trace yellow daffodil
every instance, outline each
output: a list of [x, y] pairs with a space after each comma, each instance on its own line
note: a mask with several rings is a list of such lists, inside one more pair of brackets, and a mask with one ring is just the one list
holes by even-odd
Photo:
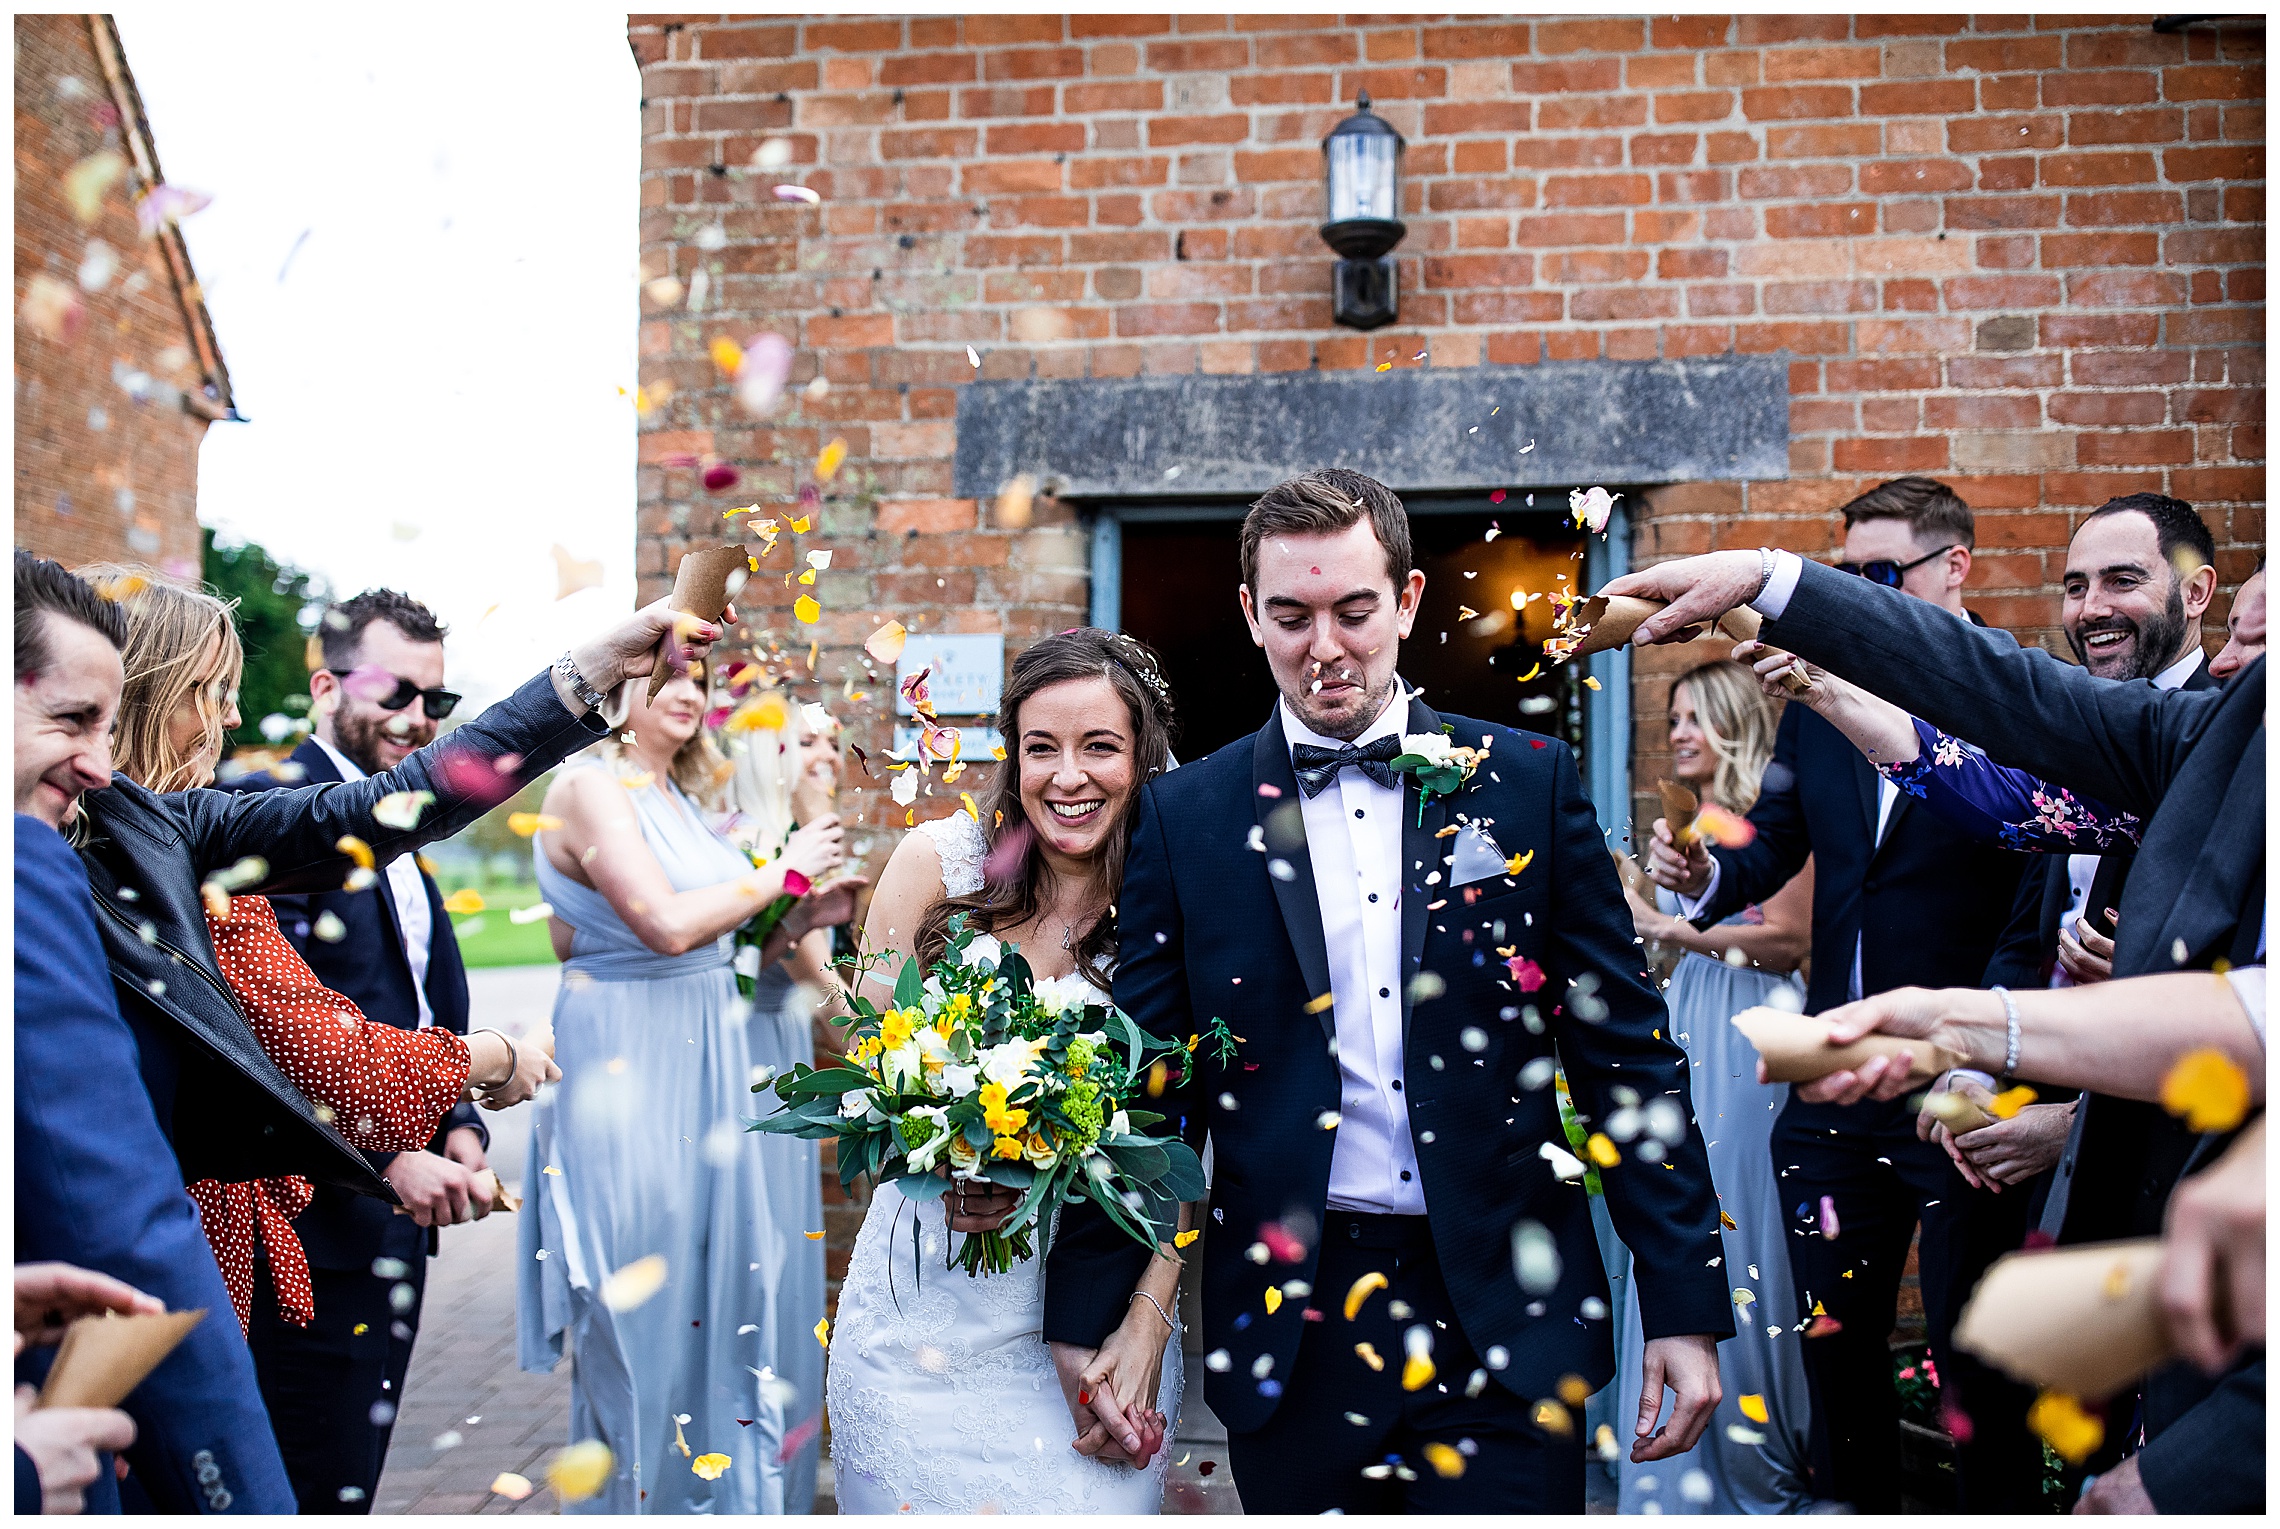
[[[993, 1156], [998, 1159], [1019, 1160], [1023, 1155], [1023, 1147], [1019, 1138], [1012, 1135], [1000, 1135], [993, 1139]], [[1017, 1110], [1010, 1113], [1017, 1117], [1026, 1118], [1026, 1112]]]
[[[985, 1125], [996, 1137], [1005, 1138], [1022, 1129], [1028, 1122], [1029, 1114], [1027, 1110], [1008, 1106], [1006, 1085], [990, 1082], [983, 1085], [978, 1094], [985, 1113]], [[1018, 1142], [1014, 1154], [1007, 1154], [1001, 1151], [999, 1156], [1018, 1155]]]

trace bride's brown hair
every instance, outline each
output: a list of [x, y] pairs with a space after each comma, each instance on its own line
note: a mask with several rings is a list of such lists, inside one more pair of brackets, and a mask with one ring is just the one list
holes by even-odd
[[[1100, 986], [1098, 969], [1116, 950], [1114, 908], [1142, 785], [1172, 766], [1176, 726], [1172, 697], [1156, 656], [1146, 645], [1124, 634], [1080, 627], [1039, 640], [1014, 660], [1001, 699], [998, 728], [1010, 753], [978, 806], [989, 851], [985, 862], [998, 870], [975, 894], [943, 897], [928, 908], [917, 931], [913, 947], [920, 961], [931, 966], [947, 947], [949, 918], [962, 913], [969, 929], [985, 933], [1020, 925], [1038, 914], [1042, 861], [1021, 802], [1018, 755], [1021, 705], [1042, 689], [1064, 681], [1105, 678], [1128, 707], [1136, 766], [1135, 786], [1098, 862], [1092, 892], [1103, 910], [1073, 945], [1079, 970]], [[1001, 847], [1017, 841], [1018, 853], [1001, 853]]]

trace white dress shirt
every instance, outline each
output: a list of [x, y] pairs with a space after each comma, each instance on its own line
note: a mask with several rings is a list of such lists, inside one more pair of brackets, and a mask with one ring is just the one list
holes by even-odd
[[[1335, 1136], [1328, 1194], [1328, 1208], [1354, 1212], [1423, 1216], [1427, 1212], [1409, 1125], [1404, 1080], [1401, 889], [1403, 791], [1380, 785], [1359, 769], [1348, 767], [1315, 797], [1299, 796], [1328, 956], [1341, 1078], [1341, 1122]], [[1351, 743], [1357, 747], [1399, 732], [1407, 713], [1406, 697], [1398, 685], [1383, 714]], [[1282, 721], [1287, 741], [1338, 750], [1348, 741], [1325, 737], [1305, 727], [1284, 703]]]
[[[432, 942], [432, 916], [425, 885], [414, 854], [403, 853], [384, 866], [418, 1003], [418, 1028], [430, 1028], [435, 1021], [425, 990]], [[319, 736], [315, 740], [333, 762], [344, 781], [364, 780], [367, 775], [358, 765]]]
[[[2069, 857], [2068, 866], [2070, 889], [2069, 901], [2058, 925], [2062, 931], [2072, 930], [2077, 919], [2085, 914], [2092, 884], [2102, 857], [2097, 854], [2076, 854]], [[2173, 690], [2182, 686], [2197, 671], [2205, 657], [2197, 642], [2187, 654], [2152, 679], [2153, 683], [2161, 690]], [[2062, 967], [2055, 967], [2050, 983], [2052, 989], [2076, 985]]]

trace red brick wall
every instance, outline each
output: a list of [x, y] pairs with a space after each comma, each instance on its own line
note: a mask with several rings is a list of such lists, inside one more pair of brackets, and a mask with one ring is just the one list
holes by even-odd
[[[83, 306], [83, 317], [65, 337], [49, 338], [19, 320], [15, 332], [15, 544], [73, 565], [99, 559], [147, 562], [177, 576], [195, 576], [201, 563], [196, 503], [197, 453], [207, 422], [166, 401], [137, 402], [113, 377], [119, 366], [183, 389], [199, 386], [199, 374], [159, 246], [138, 233], [130, 176], [111, 186], [92, 225], [77, 220], [63, 178], [83, 157], [121, 145], [115, 117], [83, 14], [16, 17], [15, 296], [19, 312], [34, 277], [43, 273], [65, 284]], [[81, 290], [77, 276], [91, 240], [101, 240], [119, 255], [117, 272], [100, 291]]]
[[[2263, 29], [2255, 24], [2156, 35], [2148, 17], [1606, 17], [1575, 19], [1053, 16], [809, 19], [633, 16], [628, 34], [645, 79], [642, 245], [646, 274], [709, 272], [706, 310], [643, 302], [642, 376], [680, 389], [643, 430], [638, 499], [645, 587], [661, 588], [678, 547], [754, 496], [781, 503], [831, 437], [852, 451], [818, 523], [836, 558], [820, 585], [827, 674], [883, 614], [1023, 637], [1082, 618], [1082, 538], [1061, 514], [1017, 535], [950, 494], [956, 384], [980, 377], [1093, 377], [1782, 352], [1792, 355], [1792, 475], [1784, 482], [1678, 485], [1653, 493], [1635, 531], [1638, 559], [1772, 540], [1810, 552], [1832, 546], [1833, 508], [1863, 485], [1905, 471], [1945, 476], [1982, 512], [1972, 602], [1989, 620], [2055, 646], [2056, 571], [2078, 516], [2116, 492], [2157, 487], [2194, 501], [2215, 525], [2228, 590], [2263, 542]], [[1363, 88], [1407, 138], [1401, 324], [1365, 337], [1330, 323], [1319, 142]], [[768, 328], [798, 347], [795, 383], [821, 372], [832, 391], [761, 422], [740, 413], [705, 354], [708, 341]], [[1662, 761], [1661, 681], [1671, 656], [1640, 664], [1637, 775], [1651, 783]], [[669, 454], [719, 455], [746, 468], [741, 488], [710, 496]], [[781, 175], [747, 169], [756, 147], [780, 134], [796, 159]], [[778, 179], [818, 190], [815, 209], [769, 198]], [[727, 244], [707, 253], [695, 236], [717, 224]]]

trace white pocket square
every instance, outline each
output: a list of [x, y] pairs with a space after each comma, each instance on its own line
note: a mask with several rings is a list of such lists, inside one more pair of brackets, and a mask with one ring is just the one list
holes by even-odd
[[1476, 824], [1467, 824], [1456, 834], [1448, 876], [1448, 886], [1457, 887], [1505, 874], [1508, 858], [1487, 831]]

